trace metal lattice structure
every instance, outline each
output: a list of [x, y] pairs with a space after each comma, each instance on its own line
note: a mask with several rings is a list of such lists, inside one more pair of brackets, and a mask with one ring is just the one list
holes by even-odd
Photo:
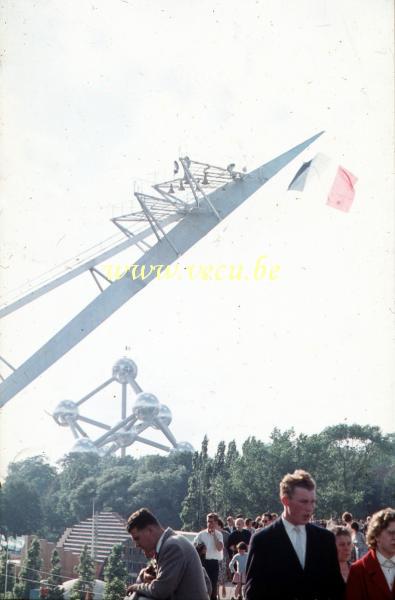
[[140, 268], [160, 264], [166, 267], [174, 262], [237, 208], [270, 179], [302, 152], [324, 132], [321, 132], [250, 172], [237, 171], [233, 162], [224, 168], [192, 160], [188, 156], [174, 162], [174, 177], [170, 180], [152, 186], [158, 195], [135, 192], [139, 210], [111, 219], [114, 224], [126, 238], [107, 244], [105, 249], [95, 253], [85, 260], [76, 259], [71, 268], [69, 264], [63, 271], [43, 281], [38, 281], [36, 286], [0, 308], [0, 317], [4, 317], [81, 274], [89, 272], [94, 279], [101, 293], [29, 358], [0, 383], [0, 407], [6, 403], [69, 351], [136, 294], [146, 287], [156, 276], [154, 271], [143, 279], [131, 278], [129, 272], [113, 281], [97, 268], [109, 258], [133, 246], [141, 252], [140, 258], [133, 263]]
[[[187, 442], [178, 443], [169, 428], [172, 418], [172, 413], [168, 406], [160, 403], [156, 396], [142, 390], [136, 380], [137, 374], [137, 367], [133, 360], [123, 357], [114, 364], [112, 371], [112, 377], [101, 384], [78, 401], [64, 400], [59, 403], [54, 410], [52, 415], [58, 426], [69, 427], [75, 439], [75, 444], [70, 452], [91, 452], [98, 453], [103, 456], [121, 451], [121, 456], [125, 456], [126, 448], [137, 442], [148, 445], [167, 452], [173, 451], [194, 452], [193, 446]], [[85, 416], [80, 411], [80, 407], [86, 402], [112, 383], [118, 383], [121, 387], [121, 420], [114, 425], [110, 425]], [[170, 443], [170, 447], [142, 436], [143, 432], [150, 428], [161, 431]], [[95, 439], [89, 437], [80, 423], [85, 423], [106, 432]], [[127, 415], [128, 390], [131, 388], [135, 394], [134, 402], [131, 413]]]

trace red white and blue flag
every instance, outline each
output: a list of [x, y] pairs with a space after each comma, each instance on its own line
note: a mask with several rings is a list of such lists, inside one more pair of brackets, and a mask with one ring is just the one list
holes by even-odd
[[342, 166], [336, 165], [333, 161], [323, 154], [319, 153], [311, 160], [303, 164], [299, 169], [288, 186], [288, 190], [303, 191], [309, 186], [313, 186], [313, 180], [322, 190], [327, 189], [327, 205], [345, 212], [349, 212], [355, 196], [355, 190], [354, 186], [358, 178]]

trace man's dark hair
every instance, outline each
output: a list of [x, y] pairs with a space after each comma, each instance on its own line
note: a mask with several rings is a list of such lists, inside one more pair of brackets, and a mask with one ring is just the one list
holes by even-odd
[[216, 522], [218, 522], [219, 517], [217, 513], [212, 512], [207, 514], [207, 519], [211, 518]]
[[266, 512], [264, 513], [263, 513], [262, 517], [270, 521], [272, 520], [272, 514], [270, 512]]
[[127, 531], [130, 533], [132, 529], [136, 529], [140, 530], [152, 525], [156, 526], [160, 526], [160, 524], [154, 515], [146, 508], [141, 508], [130, 515], [127, 522]]

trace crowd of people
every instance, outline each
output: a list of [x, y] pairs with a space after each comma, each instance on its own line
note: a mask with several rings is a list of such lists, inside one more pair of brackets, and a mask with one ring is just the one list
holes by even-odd
[[148, 569], [143, 569], [136, 583], [128, 587], [129, 600], [148, 597], [166, 600], [219, 600], [226, 597], [226, 584], [231, 580], [234, 585], [233, 600], [346, 600], [395, 600], [395, 510], [387, 507], [362, 521], [354, 520], [350, 512], [345, 512], [339, 520], [313, 521], [316, 498], [316, 485], [310, 474], [300, 469], [284, 477], [280, 483], [280, 499], [284, 509], [281, 515], [271, 512], [264, 512], [253, 520], [241, 514], [227, 517], [225, 522], [214, 512], [207, 514], [206, 527], [195, 536], [194, 545], [169, 528], [165, 529], [147, 509], [141, 509], [129, 517], [128, 530], [134, 541], [153, 562]]

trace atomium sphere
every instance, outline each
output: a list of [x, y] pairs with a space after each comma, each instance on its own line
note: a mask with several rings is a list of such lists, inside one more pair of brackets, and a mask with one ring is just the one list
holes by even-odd
[[114, 364], [112, 371], [112, 375], [118, 382], [122, 384], [129, 383], [135, 379], [137, 375], [137, 366], [134, 361], [128, 358], [123, 357]]
[[70, 452], [73, 453], [91, 453], [98, 454], [98, 450], [92, 440], [88, 438], [81, 438], [76, 441], [76, 442]]
[[75, 421], [78, 415], [78, 407], [76, 403], [70, 400], [64, 400], [58, 404], [54, 410], [52, 415], [56, 423], [61, 426], [68, 426], [71, 421]]
[[133, 407], [133, 414], [136, 415], [139, 420], [146, 422], [151, 420], [158, 415], [160, 406], [159, 400], [153, 394], [145, 392], [140, 392], [136, 397], [135, 403]]
[[[171, 411], [168, 407], [168, 406], [161, 404], [159, 408], [159, 411], [157, 416], [158, 418], [164, 425], [169, 426], [172, 420], [172, 415]], [[156, 429], [160, 428], [156, 425], [152, 426]]]
[[133, 428], [130, 430], [121, 429], [113, 433], [110, 439], [118, 445], [119, 447], [124, 448], [132, 444], [135, 440], [138, 434]]
[[176, 453], [183, 452], [188, 452], [192, 453], [194, 452], [194, 448], [193, 447], [189, 442], [184, 441], [178, 443], [176, 448], [172, 448], [171, 452], [178, 452]]

